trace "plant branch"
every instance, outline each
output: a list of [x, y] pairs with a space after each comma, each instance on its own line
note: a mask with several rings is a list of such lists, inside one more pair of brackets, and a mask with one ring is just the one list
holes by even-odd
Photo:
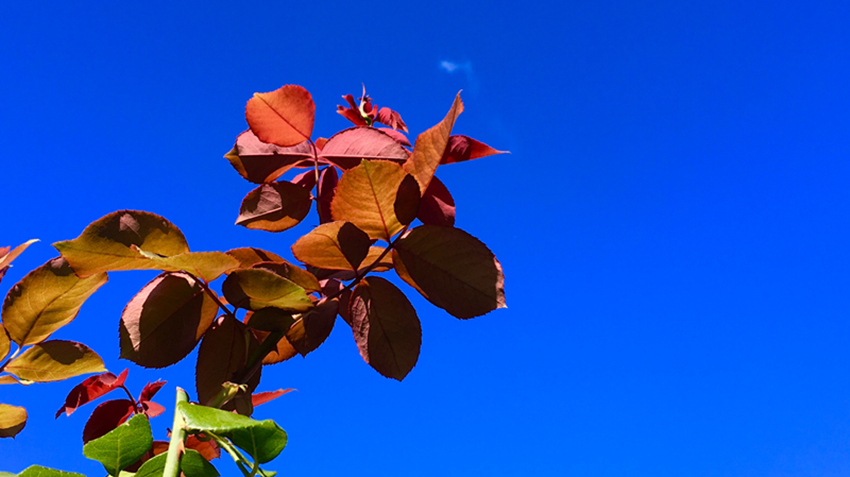
[[209, 431], [205, 431], [205, 433], [214, 439], [219, 447], [223, 448], [232, 458], [244, 476], [248, 477], [250, 474], [243, 464], [246, 460], [244, 457], [228, 440]]
[[316, 186], [316, 198], [317, 210], [318, 210], [320, 198], [320, 192], [319, 181], [320, 177], [319, 172], [319, 164], [318, 159], [317, 148], [315, 144], [312, 139], [307, 138], [311, 146], [313, 155]]
[[235, 313], [230, 310], [223, 304], [215, 293], [211, 290], [209, 286], [204, 280], [199, 277], [195, 276], [190, 273], [201, 285], [204, 290], [227, 315], [232, 318], [236, 319]]
[[188, 396], [184, 390], [178, 387], [177, 389], [172, 432], [169, 444], [165, 467], [162, 477], [178, 477], [180, 473], [180, 459], [183, 452], [183, 444], [186, 434], [183, 417], [178, 405], [182, 402], [188, 402]]
[[139, 405], [126, 386], [122, 385], [119, 387], [124, 390], [127, 395], [129, 399], [133, 404], [134, 409], [134, 413], [139, 413]]

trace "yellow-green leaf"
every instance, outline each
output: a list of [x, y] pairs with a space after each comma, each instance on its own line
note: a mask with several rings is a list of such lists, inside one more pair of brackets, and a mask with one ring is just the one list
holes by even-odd
[[54, 245], [79, 276], [84, 277], [103, 272], [121, 270], [158, 269], [158, 265], [132, 248], [133, 245], [146, 252], [166, 257], [190, 252], [184, 236], [178, 228], [162, 217], [148, 212], [125, 210], [112, 213], [90, 224], [77, 239], [54, 243]]
[[7, 357], [10, 351], [11, 345], [11, 341], [5, 329], [4, 325], [0, 322], [0, 362]]
[[267, 307], [271, 306], [294, 312], [299, 312], [309, 310], [313, 305], [304, 289], [293, 282], [270, 271], [258, 269], [236, 270], [230, 274], [222, 285], [222, 290], [228, 301], [235, 306], [255, 311]]
[[250, 247], [244, 247], [227, 251], [226, 254], [227, 254], [237, 259], [240, 263], [242, 268], [249, 268], [258, 263], [270, 261], [277, 262], [284, 261], [279, 255], [261, 249]]
[[4, 404], [0, 404], [0, 438], [14, 437], [25, 427], [27, 419], [27, 412], [25, 408], [21, 407]]
[[[73, 320], [88, 297], [107, 282], [107, 273], [99, 273], [82, 279], [78, 277], [65, 259], [58, 256], [32, 271], [10, 290], [3, 304], [2, 315], [6, 330], [13, 341], [21, 346], [33, 344], [43, 341], [60, 328]], [[2, 343], [0, 343], [0, 354], [2, 354]]]
[[140, 253], [156, 264], [155, 268], [165, 271], [185, 271], [208, 282], [212, 281], [216, 279], [226, 272], [240, 267], [240, 261], [233, 257], [223, 252], [190, 252], [168, 257], [162, 257], [139, 249]]
[[341, 178], [331, 206], [333, 220], [350, 222], [368, 234], [370, 238], [389, 241], [393, 236], [404, 228], [396, 216], [395, 205], [398, 189], [406, 175], [402, 167], [391, 161], [368, 161], [364, 160], [357, 166], [345, 172]]
[[404, 164], [404, 170], [414, 176], [419, 183], [421, 191], [425, 191], [434, 175], [437, 168], [440, 164], [450, 138], [453, 126], [457, 118], [464, 109], [459, 92], [450, 110], [441, 122], [419, 135], [415, 142], [413, 151], [410, 157]]
[[21, 379], [37, 382], [44, 382], [59, 381], [84, 374], [106, 372], [102, 359], [92, 350], [80, 343], [58, 340], [52, 340], [35, 345], [24, 352], [6, 365], [5, 371]]

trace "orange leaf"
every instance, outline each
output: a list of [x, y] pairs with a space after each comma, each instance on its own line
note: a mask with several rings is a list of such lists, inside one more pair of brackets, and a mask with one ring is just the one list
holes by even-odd
[[415, 142], [413, 152], [404, 165], [404, 169], [415, 177], [419, 183], [422, 191], [426, 190], [444, 154], [454, 123], [463, 110], [463, 105], [459, 92], [450, 110], [441, 122], [419, 135]]
[[251, 268], [254, 264], [267, 261], [279, 262], [284, 260], [278, 255], [261, 249], [250, 247], [244, 247], [230, 250], [225, 253], [232, 256], [238, 260], [243, 268]]
[[368, 254], [371, 243], [369, 236], [350, 222], [338, 221], [320, 225], [302, 237], [291, 248], [295, 257], [302, 262], [315, 267], [336, 270], [349, 270], [356, 271], [361, 263]]
[[399, 187], [406, 175], [402, 167], [395, 163], [387, 161], [363, 161], [360, 165], [345, 172], [340, 180], [336, 194], [331, 205], [333, 220], [351, 222], [374, 239], [389, 240], [404, 228], [396, 216], [395, 203]]
[[246, 104], [246, 119], [251, 129], [263, 143], [271, 143], [285, 147], [290, 147], [310, 139], [314, 123], [315, 105], [310, 94], [305, 88], [295, 85], [286, 85], [270, 93], [256, 93]]

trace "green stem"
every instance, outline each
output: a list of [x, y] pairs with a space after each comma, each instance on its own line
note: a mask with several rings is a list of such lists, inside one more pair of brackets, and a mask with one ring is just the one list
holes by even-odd
[[232, 458], [244, 476], [248, 477], [250, 474], [243, 464], [246, 460], [242, 454], [226, 439], [206, 430], [205, 433], [214, 439], [219, 447], [223, 448]]
[[188, 402], [188, 395], [183, 389], [178, 387], [177, 389], [173, 423], [171, 437], [169, 444], [168, 451], [163, 477], [178, 477], [180, 473], [180, 460], [183, 449], [183, 444], [186, 434], [183, 416], [179, 409], [180, 402]]

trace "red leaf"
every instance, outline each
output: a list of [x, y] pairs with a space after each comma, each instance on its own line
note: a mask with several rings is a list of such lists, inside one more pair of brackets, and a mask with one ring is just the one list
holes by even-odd
[[408, 132], [407, 126], [402, 119], [399, 113], [386, 107], [382, 107], [376, 116], [375, 121], [386, 125], [392, 128], [406, 132]]
[[195, 450], [201, 454], [207, 461], [212, 461], [212, 460], [220, 457], [221, 450], [214, 441], [210, 437], [206, 440], [201, 440], [198, 436], [193, 434], [188, 437], [184, 447]]
[[285, 147], [293, 146], [309, 139], [312, 133], [315, 113], [315, 105], [309, 92], [301, 86], [293, 85], [286, 85], [270, 93], [255, 93], [246, 106], [246, 119], [251, 129], [262, 142], [271, 143]]
[[290, 147], [283, 147], [263, 142], [250, 130], [246, 130], [238, 136], [234, 147], [225, 157], [242, 177], [254, 183], [265, 183], [274, 181], [290, 169], [306, 162], [312, 163], [312, 148], [307, 140]]
[[150, 401], [140, 401], [139, 404], [141, 405], [144, 414], [151, 418], [155, 417], [161, 414], [165, 411], [165, 408], [157, 403]]
[[500, 151], [476, 140], [463, 135], [454, 135], [449, 137], [448, 142], [440, 162], [440, 165], [466, 161], [496, 154], [506, 153], [508, 151]]
[[269, 184], [264, 184], [250, 192], [243, 200], [236, 223], [250, 229], [256, 229], [274, 232], [284, 231], [300, 223], [309, 212], [312, 204], [309, 191], [297, 185], [287, 182], [276, 182]]
[[331, 204], [334, 197], [339, 180], [335, 167], [331, 166], [323, 170], [320, 177], [318, 191], [317, 209], [319, 217], [320, 224], [322, 224], [333, 221], [331, 214]]
[[316, 184], [315, 175], [315, 170], [308, 170], [294, 177], [290, 182], [298, 185], [304, 188], [309, 191], [313, 189]]
[[64, 406], [57, 411], [55, 417], [57, 418], [64, 412], [68, 417], [79, 407], [98, 398], [123, 385], [129, 370], [125, 369], [117, 378], [113, 373], [108, 372], [98, 375], [89, 377], [73, 388], [66, 398]]
[[401, 144], [408, 147], [412, 147], [410, 142], [408, 138], [402, 133], [396, 130], [388, 128], [377, 128], [378, 130], [383, 132], [391, 137]]
[[107, 401], [97, 406], [86, 424], [83, 431], [83, 442], [86, 443], [102, 436], [114, 429], [131, 417], [134, 413], [134, 407], [133, 402], [127, 399]]
[[158, 381], [151, 383], [150, 382], [145, 386], [141, 392], [138, 401], [150, 401], [155, 395], [167, 382], [159, 379]]
[[362, 159], [373, 160], [377, 159], [390, 160], [401, 163], [407, 160], [409, 156], [408, 151], [397, 141], [386, 133], [372, 127], [354, 127], [342, 131], [329, 138], [320, 155], [343, 170], [350, 169], [358, 165]]
[[361, 355], [366, 362], [381, 374], [400, 381], [410, 372], [417, 362], [421, 344], [421, 325], [414, 309], [404, 294], [390, 282], [382, 278], [371, 276], [362, 280], [354, 290], [351, 298], [350, 307], [353, 334]]
[[367, 122], [362, 116], [357, 105], [354, 100], [353, 95], [350, 94], [342, 96], [348, 103], [350, 107], [337, 106], [337, 113], [341, 115], [353, 123], [358, 126], [367, 126]]
[[254, 407], [258, 406], [265, 403], [269, 402], [289, 392], [293, 391], [293, 389], [280, 389], [276, 391], [256, 393], [252, 395], [252, 403]]
[[450, 193], [443, 183], [435, 176], [424, 193], [419, 206], [419, 211], [417, 217], [425, 224], [437, 225], [450, 227], [454, 226], [455, 220], [455, 204]]

